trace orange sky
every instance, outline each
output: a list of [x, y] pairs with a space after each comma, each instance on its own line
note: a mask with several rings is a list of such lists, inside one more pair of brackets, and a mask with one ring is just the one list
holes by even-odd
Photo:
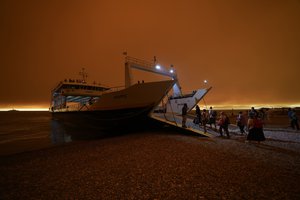
[[122, 52], [127, 51], [130, 56], [151, 60], [154, 54], [162, 65], [173, 64], [177, 70], [183, 91], [188, 91], [203, 87], [203, 80], [208, 79], [213, 88], [206, 98], [206, 103], [212, 105], [275, 104], [279, 105], [300, 104], [300, 86], [298, 82], [300, 73], [300, 0], [190, 0], [130, 0], [124, 1], [118, 0], [53, 0], [49, 1], [29, 0], [25, 1], [7, 0], [0, 0], [0, 58], [1, 62], [0, 97], [0, 107], [17, 107], [21, 105], [34, 106], [48, 106], [50, 98], [50, 90], [62, 79], [76, 76], [82, 67], [86, 68], [89, 74], [89, 80], [97, 80], [104, 84], [113, 86], [124, 85], [124, 63]]

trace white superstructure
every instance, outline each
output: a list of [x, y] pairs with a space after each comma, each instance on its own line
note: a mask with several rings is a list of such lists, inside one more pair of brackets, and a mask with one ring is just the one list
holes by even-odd
[[159, 65], [156, 61], [156, 57], [155, 56], [153, 62], [150, 62], [127, 56], [125, 58], [125, 86], [127, 87], [131, 86], [132, 82], [132, 74], [131, 69], [135, 69], [165, 76], [170, 78], [176, 82], [173, 86], [172, 91], [167, 97], [167, 102], [163, 102], [159, 109], [165, 112], [169, 112], [177, 114], [181, 114], [182, 107], [186, 103], [188, 107], [188, 111], [192, 110], [209, 91], [210, 91], [211, 87], [207, 88], [194, 90], [193, 92], [187, 94], [183, 94], [179, 81], [178, 76], [172, 64], [169, 69]]

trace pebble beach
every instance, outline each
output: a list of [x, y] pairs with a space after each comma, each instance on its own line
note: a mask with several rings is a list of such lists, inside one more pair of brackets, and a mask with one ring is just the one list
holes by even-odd
[[[153, 131], [146, 131], [94, 140], [74, 142], [49, 148], [9, 155], [1, 156], [0, 169], [0, 199], [300, 199], [300, 193], [299, 181], [300, 177], [300, 144], [298, 140], [300, 133], [296, 131], [274, 130], [265, 131], [267, 140], [260, 143], [245, 143], [245, 137], [234, 132], [230, 139], [220, 137], [208, 138], [190, 134], [183, 131], [164, 129]], [[287, 139], [280, 137], [286, 133], [291, 136]]]

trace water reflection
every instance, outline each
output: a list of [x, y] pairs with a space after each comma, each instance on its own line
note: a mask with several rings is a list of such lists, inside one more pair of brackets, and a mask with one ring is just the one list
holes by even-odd
[[83, 126], [79, 126], [75, 123], [73, 123], [62, 121], [52, 118], [51, 121], [51, 140], [52, 144], [61, 144], [70, 142], [74, 141], [85, 140], [91, 140], [98, 139], [120, 135], [118, 132], [110, 131], [104, 131], [98, 127]]
[[51, 122], [51, 142], [54, 144], [61, 144], [65, 143], [72, 142], [72, 138], [71, 135], [67, 134], [67, 132], [62, 122], [61, 122], [57, 120], [52, 119]]
[[75, 141], [90, 140], [94, 140], [106, 138], [111, 137], [116, 137], [129, 134], [139, 134], [145, 131], [159, 129], [163, 126], [156, 121], [150, 119], [142, 121], [137, 124], [129, 124], [126, 126], [119, 125], [117, 124], [108, 128], [107, 126], [103, 127], [99, 124], [90, 122], [82, 123], [75, 120], [71, 120], [67, 118], [61, 120], [52, 116], [51, 123], [51, 140], [53, 144], [61, 144], [70, 142]]

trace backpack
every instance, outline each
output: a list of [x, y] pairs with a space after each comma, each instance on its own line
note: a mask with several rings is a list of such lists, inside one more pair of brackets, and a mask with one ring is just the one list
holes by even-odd
[[295, 112], [293, 112], [291, 116], [291, 119], [297, 121], [298, 119], [298, 118]]
[[194, 124], [199, 124], [199, 117], [195, 117], [193, 121]]

